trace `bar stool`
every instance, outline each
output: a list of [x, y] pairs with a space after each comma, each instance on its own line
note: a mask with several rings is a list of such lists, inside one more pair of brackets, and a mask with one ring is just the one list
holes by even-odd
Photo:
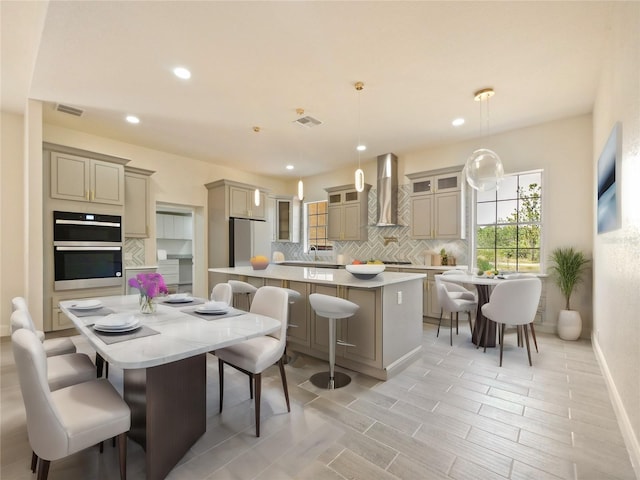
[[343, 345], [349, 345], [341, 341], [336, 342], [336, 319], [344, 319], [353, 316], [359, 308], [359, 305], [344, 299], [327, 295], [314, 293], [309, 296], [309, 301], [316, 314], [329, 319], [329, 359], [330, 371], [314, 374], [310, 379], [311, 383], [317, 387], [331, 390], [345, 386], [349, 384], [351, 379], [348, 375], [341, 372], [334, 372], [335, 360], [335, 347], [336, 343]]
[[[288, 294], [289, 307], [288, 314], [288, 328], [297, 328], [300, 326], [291, 322], [291, 306], [302, 299], [302, 295], [298, 291], [287, 288], [283, 288]], [[297, 355], [290, 355], [286, 352], [284, 361], [288, 364], [293, 363], [297, 359]], [[287, 352], [287, 349], [284, 350]]]
[[234, 296], [237, 294], [242, 295], [246, 295], [246, 311], [250, 311], [251, 301], [251, 295], [255, 294], [258, 288], [244, 281], [233, 280], [229, 280], [228, 282], [232, 289]]

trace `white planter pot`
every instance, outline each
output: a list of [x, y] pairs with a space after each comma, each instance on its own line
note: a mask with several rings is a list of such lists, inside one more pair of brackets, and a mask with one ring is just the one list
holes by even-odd
[[560, 310], [557, 327], [559, 337], [564, 340], [577, 340], [580, 336], [582, 328], [582, 320], [579, 312], [574, 310]]

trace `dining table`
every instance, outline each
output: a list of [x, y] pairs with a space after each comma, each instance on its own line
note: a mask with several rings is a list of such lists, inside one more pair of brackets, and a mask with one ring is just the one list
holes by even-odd
[[[281, 324], [278, 319], [230, 308], [226, 313], [213, 315], [198, 313], [199, 306], [207, 300], [194, 298], [176, 303], [169, 303], [161, 298], [157, 299], [155, 313], [141, 314], [138, 295], [123, 295], [89, 299], [60, 301], [59, 306], [95, 350], [109, 365], [123, 370], [123, 398], [131, 408], [131, 428], [127, 436], [142, 446], [145, 451], [146, 478], [152, 480], [164, 479], [190, 448], [206, 432], [206, 355], [214, 350], [278, 331]], [[127, 331], [106, 331], [102, 328], [112, 319], [119, 321], [123, 318], [136, 327]]]
[[[486, 347], [496, 347], [496, 323], [482, 315], [482, 306], [489, 301], [491, 292], [491, 287], [508, 280], [508, 276], [496, 276], [478, 275], [463, 273], [440, 275], [441, 281], [451, 282], [459, 284], [470, 284], [475, 286], [478, 294], [478, 298], [476, 318], [473, 328], [472, 335], [472, 342], [476, 345]], [[480, 338], [480, 332], [483, 332], [483, 338]], [[482, 331], [486, 329], [486, 334]]]

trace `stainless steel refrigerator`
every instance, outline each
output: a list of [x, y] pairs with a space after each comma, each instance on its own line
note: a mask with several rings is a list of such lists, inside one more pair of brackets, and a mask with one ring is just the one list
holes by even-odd
[[229, 225], [229, 267], [250, 265], [250, 257], [257, 255], [263, 255], [269, 259], [271, 258], [271, 249], [272, 225], [267, 222], [236, 218], [230, 218]]

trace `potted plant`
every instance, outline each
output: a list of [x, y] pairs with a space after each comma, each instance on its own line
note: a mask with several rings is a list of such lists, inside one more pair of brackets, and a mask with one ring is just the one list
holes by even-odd
[[557, 248], [552, 251], [550, 259], [552, 263], [550, 270], [552, 277], [559, 287], [566, 300], [565, 309], [560, 311], [558, 321], [558, 335], [565, 340], [576, 340], [580, 337], [582, 325], [581, 317], [579, 311], [571, 310], [570, 303], [571, 295], [578, 284], [582, 281], [582, 277], [589, 261], [581, 251], [577, 251], [572, 247], [565, 248]]

